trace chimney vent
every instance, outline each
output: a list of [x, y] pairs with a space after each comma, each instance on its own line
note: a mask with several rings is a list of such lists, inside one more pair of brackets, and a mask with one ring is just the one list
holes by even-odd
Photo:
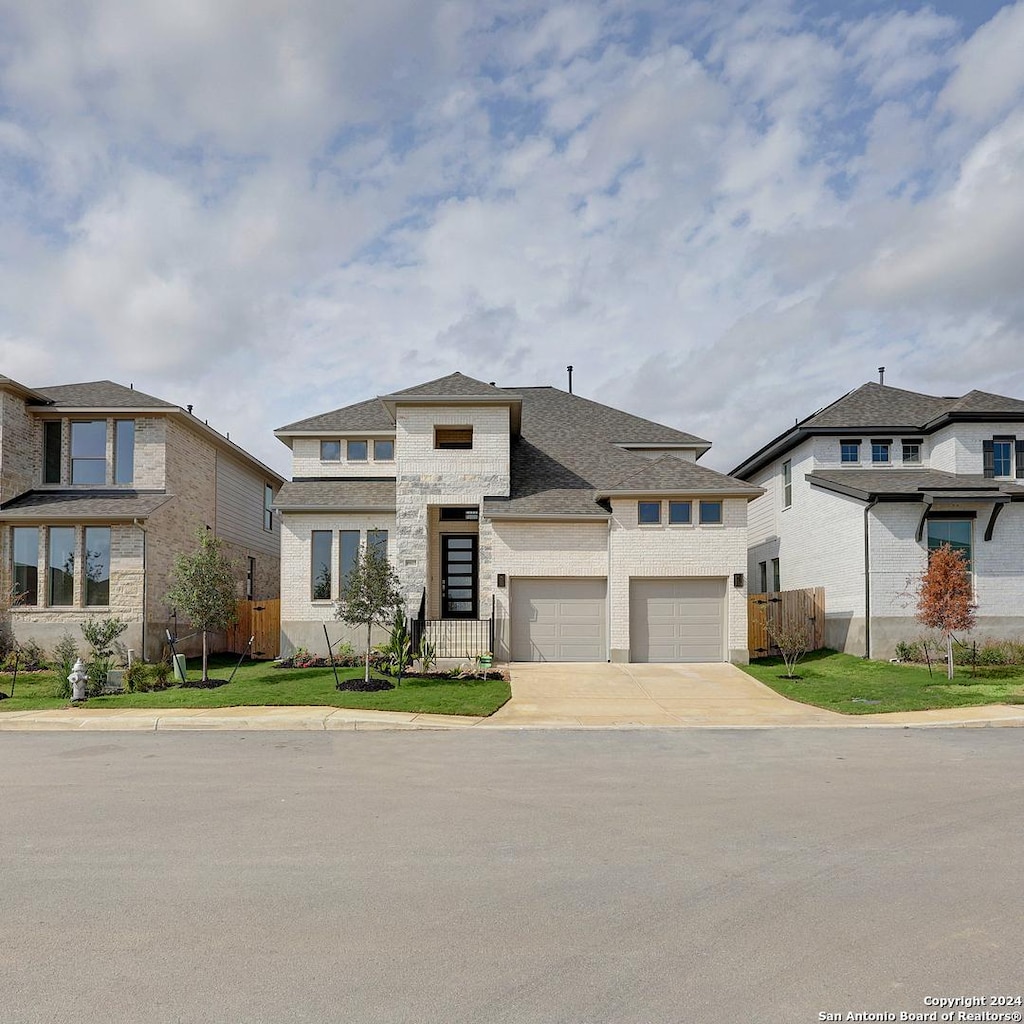
[[879, 379], [879, 384], [884, 386], [884, 380], [885, 366], [878, 367]]
[[573, 368], [572, 364], [567, 366], [568, 378], [568, 391], [571, 395], [573, 393], [572, 382]]
[[187, 412], [192, 415], [193, 409], [193, 405], [188, 403], [187, 408]]

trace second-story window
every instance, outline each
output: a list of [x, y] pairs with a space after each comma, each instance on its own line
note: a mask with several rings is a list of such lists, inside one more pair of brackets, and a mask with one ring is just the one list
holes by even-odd
[[1012, 475], [1012, 443], [1009, 441], [995, 441], [993, 445], [993, 462], [994, 476], [999, 477], [1008, 477]]
[[340, 440], [321, 440], [320, 445], [320, 461], [340, 461], [341, 457], [341, 444]]
[[435, 429], [435, 449], [473, 449], [473, 426], [446, 427], [438, 426]]
[[841, 442], [841, 463], [860, 463], [860, 440], [848, 440]]
[[48, 420], [43, 423], [44, 441], [44, 459], [43, 482], [57, 484], [61, 483], [62, 445], [62, 425], [60, 420]]
[[134, 479], [135, 420], [115, 420], [115, 471], [114, 482], [118, 484], [132, 484]]
[[890, 463], [890, 457], [891, 441], [884, 439], [876, 439], [871, 442], [872, 463]]
[[364, 440], [349, 440], [347, 443], [347, 461], [367, 461], [367, 442]]
[[394, 461], [394, 441], [389, 439], [378, 439], [374, 441], [374, 461]]
[[783, 488], [783, 508], [789, 508], [792, 504], [792, 469], [790, 460], [786, 460], [782, 466]]
[[905, 464], [919, 464], [921, 461], [921, 441], [917, 440], [909, 440], [905, 439], [902, 443], [902, 459]]
[[94, 421], [72, 421], [71, 426], [71, 484], [104, 484], [106, 480], [106, 420], [96, 420]]
[[271, 484], [266, 483], [264, 489], [263, 520], [263, 528], [267, 531], [272, 531], [273, 527], [273, 513], [274, 491]]

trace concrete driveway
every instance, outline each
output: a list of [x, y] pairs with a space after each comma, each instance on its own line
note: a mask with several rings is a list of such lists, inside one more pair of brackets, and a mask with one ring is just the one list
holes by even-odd
[[482, 725], [503, 726], [698, 726], [833, 725], [843, 723], [844, 716], [787, 700], [731, 664], [622, 664], [514, 663], [510, 666], [512, 699]]

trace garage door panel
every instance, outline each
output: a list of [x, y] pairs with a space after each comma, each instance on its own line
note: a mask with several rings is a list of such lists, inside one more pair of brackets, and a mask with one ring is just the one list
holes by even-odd
[[725, 579], [678, 578], [674, 579], [631, 581], [630, 610], [631, 660], [639, 662], [715, 662], [724, 660]]
[[517, 579], [512, 584], [511, 643], [513, 661], [607, 661], [606, 620], [606, 581], [602, 579], [561, 578], [557, 579]]

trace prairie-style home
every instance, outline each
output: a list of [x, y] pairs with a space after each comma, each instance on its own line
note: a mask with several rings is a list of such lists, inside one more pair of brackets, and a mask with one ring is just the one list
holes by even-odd
[[977, 605], [978, 635], [1018, 639], [1024, 629], [1024, 401], [974, 390], [962, 396], [940, 397], [869, 382], [784, 431], [734, 469], [733, 474], [765, 490], [750, 506], [750, 548], [748, 566], [752, 587], [763, 592], [819, 586], [825, 587], [827, 646], [880, 659], [893, 656], [896, 643], [919, 635], [914, 590], [930, 550], [947, 543], [963, 551], [970, 562]]
[[491, 649], [497, 659], [523, 661], [746, 661], [746, 505], [761, 489], [699, 465], [710, 444], [697, 437], [552, 387], [503, 387], [455, 374], [292, 423], [275, 432], [292, 450], [293, 479], [282, 488], [276, 504], [282, 515], [282, 653], [300, 646], [323, 651], [328, 643], [349, 634], [333, 614], [348, 573], [365, 544], [386, 551], [399, 576], [407, 613], [435, 643], [438, 656], [469, 657]]
[[272, 598], [280, 592], [279, 529], [271, 507], [284, 479], [182, 407], [107, 380], [32, 389], [0, 375], [0, 543], [4, 593], [16, 595], [10, 618], [17, 639], [33, 639], [48, 650], [67, 631], [81, 642], [80, 623], [88, 617], [117, 616], [130, 622], [124, 645], [153, 658], [159, 656], [167, 628], [187, 629], [164, 599], [175, 556], [195, 548], [197, 529], [211, 529], [224, 543], [224, 552], [236, 562], [238, 597]]

